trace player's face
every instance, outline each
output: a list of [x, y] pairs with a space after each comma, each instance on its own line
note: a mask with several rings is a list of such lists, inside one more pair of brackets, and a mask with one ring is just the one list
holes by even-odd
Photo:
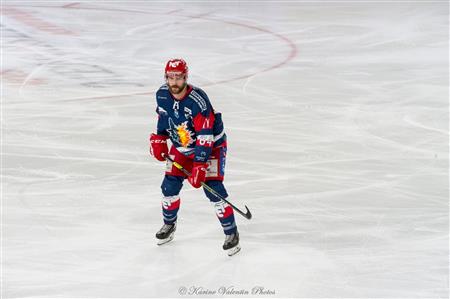
[[183, 74], [167, 74], [166, 76], [166, 80], [169, 87], [170, 92], [173, 94], [178, 94], [182, 92], [186, 86], [187, 84], [186, 80], [186, 76]]

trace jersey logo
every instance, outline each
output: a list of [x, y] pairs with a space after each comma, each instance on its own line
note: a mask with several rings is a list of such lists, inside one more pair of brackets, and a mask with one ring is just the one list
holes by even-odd
[[185, 117], [187, 119], [192, 118], [192, 110], [186, 107], [184, 107]]
[[168, 130], [170, 135], [171, 140], [186, 148], [192, 144], [194, 143], [193, 132], [188, 129], [187, 125], [188, 121], [186, 121], [179, 125], [175, 125], [175, 124], [172, 119], [170, 117], [169, 122], [170, 129]]

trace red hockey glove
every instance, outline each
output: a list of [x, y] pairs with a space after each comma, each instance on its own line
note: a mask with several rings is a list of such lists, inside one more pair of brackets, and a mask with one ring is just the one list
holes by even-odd
[[206, 178], [207, 166], [209, 166], [205, 163], [194, 162], [191, 175], [188, 179], [189, 183], [194, 187], [197, 188], [201, 187], [201, 183], [206, 181], [205, 180]]
[[163, 135], [158, 135], [153, 133], [150, 137], [150, 154], [160, 161], [165, 161], [165, 156], [169, 155], [168, 154], [168, 150], [167, 141], [168, 137]]

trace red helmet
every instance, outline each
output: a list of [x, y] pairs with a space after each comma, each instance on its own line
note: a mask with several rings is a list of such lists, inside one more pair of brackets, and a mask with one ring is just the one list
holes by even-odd
[[185, 75], [187, 79], [188, 71], [188, 67], [186, 63], [183, 59], [170, 59], [167, 63], [165, 69], [165, 75], [167, 78], [168, 73], [179, 74], [185, 74]]

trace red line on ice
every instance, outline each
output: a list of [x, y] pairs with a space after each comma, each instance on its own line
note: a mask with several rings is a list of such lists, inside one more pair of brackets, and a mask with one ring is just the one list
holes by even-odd
[[[210, 86], [239, 80], [246, 79], [255, 75], [273, 70], [281, 67], [286, 64], [295, 57], [298, 53], [295, 43], [288, 38], [280, 34], [258, 26], [232, 21], [228, 21], [223, 19], [209, 18], [205, 17], [210, 13], [207, 13], [203, 15], [190, 16], [184, 15], [178, 15], [178, 16], [190, 18], [201, 19], [210, 21], [214, 21], [232, 25], [244, 27], [262, 32], [276, 37], [282, 40], [289, 46], [290, 50], [288, 55], [285, 59], [278, 63], [274, 65], [264, 69], [248, 74], [230, 78], [215, 82], [203, 84], [203, 86]], [[78, 6], [76, 7], [70, 7], [70, 9], [92, 10], [107, 11], [125, 12], [129, 13], [148, 14], [155, 14], [157, 13], [137, 10], [123, 9], [110, 8], [106, 8], [84, 7]], [[174, 11], [170, 11], [165, 13], [159, 12], [159, 14], [165, 14], [169, 15], [174, 13]]]
[[18, 9], [13, 7], [4, 7], [3, 12], [4, 14], [11, 17], [24, 24], [42, 31], [54, 34], [61, 35], [77, 35], [71, 31], [59, 26], [55, 24], [50, 23], [35, 16], [23, 10]]
[[[276, 64], [261, 70], [252, 73], [230, 78], [215, 82], [203, 84], [203, 86], [211, 86], [230, 82], [249, 78], [258, 74], [270, 71], [279, 68], [288, 63], [299, 53], [295, 44], [295, 43], [283, 35], [255, 25], [251, 25], [239, 22], [213, 18], [208, 18], [203, 15], [191, 16], [177, 15], [183, 17], [201, 19], [223, 23], [238, 26], [244, 27], [262, 32], [273, 36], [284, 41], [289, 46], [290, 50], [288, 56], [283, 60]], [[79, 3], [72, 3], [75, 5], [53, 6], [36, 5], [31, 7], [61, 8], [72, 9], [86, 10], [109, 11], [145, 14], [155, 14], [157, 13], [136, 10], [109, 8], [81, 7]], [[91, 100], [94, 99], [103, 99], [136, 95], [150, 95], [156, 92], [154, 91], [151, 92], [143, 92], [106, 96], [99, 96], [85, 97], [65, 100], [68, 101]], [[178, 11], [177, 10], [164, 13], [158, 12], [160, 14], [170, 15]]]

